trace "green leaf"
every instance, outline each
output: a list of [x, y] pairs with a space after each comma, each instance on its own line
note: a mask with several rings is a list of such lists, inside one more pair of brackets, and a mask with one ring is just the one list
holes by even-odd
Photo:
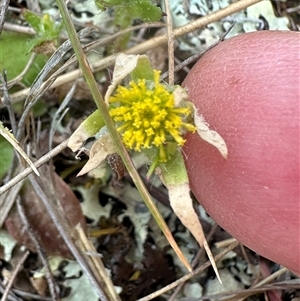
[[[7, 77], [8, 81], [16, 77], [22, 72], [26, 65], [30, 57], [27, 53], [27, 43], [29, 39], [28, 35], [17, 33], [3, 31], [0, 40], [0, 71], [2, 74], [4, 70], [7, 70]], [[47, 59], [45, 55], [38, 54], [30, 69], [21, 81], [27, 86], [30, 86], [40, 71], [43, 67]]]
[[[154, 4], [151, 0], [94, 0], [96, 5], [101, 11], [105, 11], [108, 8], [112, 8], [114, 12], [113, 21], [114, 25], [121, 29], [124, 29], [129, 27], [133, 24], [134, 20], [139, 19], [145, 22], [153, 22], [157, 21], [162, 17], [162, 13], [161, 9]], [[114, 43], [113, 48], [115, 51], [120, 52], [127, 48], [128, 43], [130, 39], [131, 33], [127, 33], [120, 36]]]
[[96, 134], [105, 124], [105, 123], [99, 110], [96, 110], [84, 120], [76, 130], [71, 136], [68, 143], [68, 147], [72, 149], [73, 152], [77, 151], [88, 138]]
[[127, 28], [125, 27], [130, 26], [135, 19], [139, 19], [145, 22], [153, 22], [157, 21], [162, 17], [162, 13], [161, 9], [154, 4], [151, 0], [130, 0], [132, 1], [124, 0], [95, 0], [96, 5], [100, 10], [104, 10], [107, 8], [115, 7], [115, 14], [114, 23], [122, 28]]
[[153, 69], [150, 62], [149, 58], [146, 56], [140, 56], [138, 59], [137, 65], [135, 69], [131, 72], [131, 79], [135, 81], [136, 81], [139, 79], [144, 79], [154, 81], [154, 74]]
[[95, 3], [98, 8], [103, 11], [107, 9], [105, 8], [109, 8], [115, 6], [120, 5], [125, 1], [121, 0], [95, 0]]
[[160, 8], [154, 5], [151, 1], [147, 0], [135, 0], [137, 1], [132, 1], [133, 6], [133, 10], [132, 11], [135, 17], [145, 22], [153, 22], [157, 21], [161, 18], [162, 14], [162, 12]]
[[41, 17], [38, 15], [28, 10], [24, 10], [23, 13], [23, 15], [25, 19], [31, 26], [36, 32], [37, 34], [40, 31]]
[[40, 16], [28, 10], [24, 10], [23, 15], [27, 22], [33, 27], [36, 32], [36, 37], [31, 40], [28, 44], [28, 48], [27, 52], [29, 52], [36, 47], [41, 45], [46, 42], [52, 42], [56, 45], [59, 34], [62, 28], [62, 23], [59, 23], [55, 22], [49, 14], [45, 14], [42, 16]]
[[13, 161], [14, 151], [14, 150], [11, 144], [5, 139], [0, 135], [0, 181], [8, 171], [10, 168]]

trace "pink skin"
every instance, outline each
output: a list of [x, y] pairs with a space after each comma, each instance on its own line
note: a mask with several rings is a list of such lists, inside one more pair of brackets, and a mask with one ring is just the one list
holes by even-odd
[[297, 274], [300, 275], [300, 230], [299, 175], [299, 94], [300, 34], [293, 32], [264, 31], [241, 35], [223, 42], [207, 53], [192, 69], [183, 83], [188, 90], [190, 98], [212, 128], [220, 133], [227, 143], [229, 154], [226, 161], [215, 148], [202, 140], [195, 134], [189, 134], [184, 149], [192, 190], [199, 201], [218, 224], [249, 248], [266, 257], [285, 266]]

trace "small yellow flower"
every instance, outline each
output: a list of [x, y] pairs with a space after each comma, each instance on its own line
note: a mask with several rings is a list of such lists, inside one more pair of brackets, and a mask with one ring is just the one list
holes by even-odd
[[110, 115], [117, 125], [117, 129], [121, 134], [123, 142], [127, 148], [140, 151], [144, 148], [158, 147], [159, 153], [159, 161], [164, 163], [167, 159], [164, 146], [168, 142], [175, 142], [181, 147], [185, 142], [182, 136], [187, 131], [195, 132], [195, 126], [185, 121], [191, 115], [191, 111], [190, 107], [175, 107], [174, 96], [165, 86], [159, 83], [160, 71], [154, 70], [154, 82], [150, 83], [143, 79], [138, 80], [137, 82], [131, 81], [128, 87], [119, 86], [114, 96], [110, 97], [109, 101], [112, 105], [110, 108]]

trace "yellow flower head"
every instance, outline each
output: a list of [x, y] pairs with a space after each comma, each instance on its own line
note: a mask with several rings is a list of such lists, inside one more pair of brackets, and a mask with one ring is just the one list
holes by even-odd
[[174, 95], [163, 85], [159, 83], [160, 72], [154, 69], [154, 82], [150, 83], [144, 79], [141, 79], [136, 82], [131, 81], [128, 87], [119, 86], [114, 96], [110, 97], [109, 101], [112, 105], [110, 108], [110, 115], [117, 125], [117, 129], [121, 134], [123, 142], [127, 148], [139, 151], [144, 148], [158, 147], [159, 151], [159, 161], [163, 162], [167, 160], [166, 154], [163, 146], [168, 142], [176, 142], [180, 147], [186, 142], [181, 136], [187, 131], [196, 131], [195, 126], [185, 121], [191, 115], [191, 109], [188, 107], [176, 107], [174, 101]]

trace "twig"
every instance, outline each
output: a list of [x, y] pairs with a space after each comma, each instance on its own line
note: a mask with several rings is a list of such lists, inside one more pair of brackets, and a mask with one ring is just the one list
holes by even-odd
[[[175, 56], [175, 64], [178, 64], [174, 66], [176, 67], [174, 68], [176, 68], [177, 65], [181, 65], [182, 63], [182, 61], [180, 60], [181, 59]], [[187, 74], [189, 73], [191, 69], [190, 70], [189, 66], [184, 66], [181, 68], [179, 69], [185, 70], [183, 71]], [[174, 74], [175, 72], [175, 71], [174, 69]]]
[[171, 13], [169, 0], [164, 0], [164, 4], [166, 12], [167, 18], [166, 16], [167, 24], [167, 29], [168, 49], [168, 66], [169, 76], [169, 80], [168, 82], [170, 86], [174, 86], [174, 35], [173, 28], [172, 15]]
[[68, 110], [68, 105], [74, 95], [76, 89], [77, 83], [77, 81], [75, 81], [57, 110], [54, 115], [52, 119], [51, 124], [48, 142], [49, 148], [50, 151], [52, 149], [52, 145], [55, 132], [56, 131], [58, 126], [67, 112]]
[[231, 301], [237, 301], [237, 298], [246, 297], [260, 293], [264, 293], [266, 291], [273, 290], [277, 290], [298, 289], [300, 284], [300, 283], [299, 279], [293, 279], [293, 280], [282, 282], [278, 282], [273, 284], [265, 285], [259, 288], [246, 289], [237, 291], [232, 291], [226, 292], [210, 295], [208, 295], [194, 299], [182, 299], [182, 301], [197, 301], [216, 300], [220, 300], [225, 301], [224, 297], [228, 297], [231, 296]]
[[[6, 300], [11, 301], [24, 301], [22, 300], [16, 296], [15, 295], [12, 289], [9, 293], [9, 295], [8, 295]], [[2, 282], [1, 280], [0, 283], [0, 293], [4, 294], [2, 293], [5, 291], [5, 287], [3, 283]]]
[[215, 243], [216, 248], [223, 248], [228, 246], [233, 243], [237, 241], [235, 238], [228, 238], [230, 239], [226, 239], [222, 241], [220, 241]]
[[[200, 258], [204, 252], [204, 249], [200, 248], [198, 252], [196, 257], [194, 259], [192, 263], [192, 268], [194, 269], [198, 263]], [[177, 295], [180, 291], [185, 283], [185, 281], [181, 283], [180, 283], [168, 301], [174, 301]], [[214, 225], [212, 226], [210, 231], [207, 236], [207, 241], [209, 242], [216, 230], [218, 226], [218, 224], [214, 223]]]
[[7, 12], [10, 1], [8, 0], [4, 0], [0, 2], [0, 37], [2, 32], [2, 31], [6, 13]]
[[[101, 281], [105, 283], [105, 285], [104, 289], [107, 290], [108, 294], [111, 296], [111, 300], [117, 301], [121, 301], [121, 300], [119, 296], [116, 292], [113, 284], [112, 281], [108, 275], [100, 256], [95, 256], [92, 255], [86, 259], [90, 262], [91, 267], [93, 267], [94, 273], [97, 278], [98, 276], [98, 281], [101, 282]], [[80, 239], [82, 243], [82, 252], [87, 253], [93, 254], [97, 254], [97, 252], [94, 246], [90, 240], [89, 241], [83, 230], [80, 224], [78, 224], [75, 228], [78, 233]]]
[[7, 22], [5, 22], [3, 28], [7, 31], [16, 32], [25, 34], [32, 35], [32, 36], [36, 34], [35, 30], [33, 28], [26, 26], [19, 25]]
[[20, 197], [18, 197], [16, 202], [19, 215], [22, 221], [26, 231], [29, 235], [31, 239], [35, 246], [37, 252], [46, 270], [46, 278], [50, 292], [51, 296], [54, 301], [59, 300], [58, 294], [55, 285], [52, 273], [47, 258], [47, 256], [43, 250], [31, 226], [25, 213], [25, 211], [22, 205], [21, 204]]
[[[39, 295], [27, 292], [16, 289], [13, 289], [12, 291], [19, 296], [26, 298], [27, 299], [25, 300], [30, 299], [41, 301], [52, 301], [52, 298], [48, 297], [44, 297]], [[20, 300], [23, 301], [24, 301], [24, 299]]]
[[[210, 261], [205, 262], [203, 265], [192, 272], [189, 273], [177, 280], [163, 288], [147, 296], [137, 300], [138, 301], [148, 301], [153, 299], [172, 289], [177, 287], [180, 284], [188, 280], [194, 276], [200, 273], [206, 269], [211, 265]], [[240, 242], [235, 242], [224, 250], [214, 257], [214, 260], [217, 261], [221, 258], [226, 254], [235, 248], [239, 243]]]
[[16, 277], [18, 273], [22, 267], [23, 264], [27, 258], [30, 252], [28, 251], [26, 251], [21, 258], [17, 264], [13, 272], [12, 273], [8, 283], [7, 284], [2, 296], [1, 301], [5, 301], [7, 298], [10, 290]]
[[[66, 148], [68, 143], [68, 139], [67, 139], [46, 154], [34, 163], [37, 169], [38, 168], [50, 160], [57, 155], [63, 150]], [[31, 167], [28, 167], [22, 171], [16, 176], [0, 188], [0, 195], [1, 195], [9, 189], [25, 178], [34, 171], [32, 169]], [[1, 211], [0, 222], [1, 220], [2, 214], [3, 212]], [[1, 209], [1, 204], [2, 206], [1, 201], [0, 204], [0, 211]], [[1, 221], [0, 223], [0, 228], [1, 226]]]
[[[230, 27], [226, 30], [226, 32], [222, 34], [218, 40], [203, 51], [194, 55], [193, 55], [185, 60], [181, 63], [175, 66], [173, 73], [177, 72], [182, 69], [184, 68], [196, 60], [200, 59], [203, 55], [216, 46], [224, 40], [228, 33], [229, 33], [236, 23], [234, 22], [233, 22]], [[171, 71], [166, 71], [165, 73], [161, 75], [160, 79], [163, 80], [164, 80], [169, 76], [170, 72]]]
[[296, 12], [300, 10], [300, 5], [299, 5], [295, 7], [287, 8], [286, 11], [287, 13], [291, 13]]
[[255, 285], [255, 288], [261, 286], [270, 282], [274, 280], [278, 277], [284, 273], [288, 272], [288, 269], [286, 268], [281, 268], [281, 269], [272, 274]]
[[[23, 179], [20, 179], [19, 181], [14, 184], [16, 184], [15, 188], [8, 191], [6, 190], [4, 194], [0, 196], [0, 213], [1, 211], [0, 218], [0, 228], [1, 228], [3, 224], [17, 197], [23, 185]], [[33, 172], [31, 168], [30, 167], [31, 172]]]
[[[261, 1], [262, 0], [242, 0], [237, 2], [236, 2], [225, 8], [196, 20], [180, 28], [174, 29], [174, 37], [178, 37], [214, 22], [246, 8], [252, 5]], [[148, 40], [125, 51], [123, 51], [127, 54], [140, 54], [146, 52], [154, 47], [167, 43], [167, 35], [161, 35]], [[74, 80], [82, 75], [81, 69], [76, 69], [66, 74], [59, 76], [52, 85], [51, 87], [54, 88]], [[90, 65], [93, 72], [97, 72], [106, 68], [114, 64], [116, 58], [119, 53], [117, 53], [110, 56], [104, 58]], [[25, 99], [31, 89], [25, 89], [10, 95], [12, 102], [20, 101]]]
[[[298, 279], [293, 279], [289, 285], [288, 284], [287, 286], [288, 282], [279, 282], [271, 284], [267, 284], [272, 281], [282, 274], [288, 271], [286, 268], [283, 268], [278, 271], [263, 280], [262, 281], [251, 288], [234, 292], [233, 291], [224, 293], [207, 296], [203, 297], [198, 300], [205, 300], [209, 299], [209, 300], [222, 298], [223, 301], [240, 301], [245, 299], [246, 298], [258, 293], [262, 293], [266, 291], [277, 289], [285, 290], [288, 288], [299, 288], [300, 280]], [[229, 298], [224, 298], [224, 297], [228, 297]]]
[[240, 248], [243, 256], [248, 265], [252, 264], [251, 263], [249, 257], [246, 252], [245, 248], [243, 244], [240, 244]]
[[89, 267], [81, 253], [80, 253], [71, 236], [71, 232], [75, 236], [76, 234], [73, 228], [69, 225], [68, 220], [65, 219], [62, 212], [58, 208], [55, 204], [52, 199], [52, 194], [49, 190], [50, 196], [50, 201], [49, 199], [41, 188], [40, 184], [42, 179], [35, 179], [34, 175], [29, 175], [29, 179], [35, 191], [42, 203], [45, 207], [55, 226], [64, 240], [69, 249], [82, 268], [98, 295], [102, 301], [107, 301], [109, 300], [103, 291]]

